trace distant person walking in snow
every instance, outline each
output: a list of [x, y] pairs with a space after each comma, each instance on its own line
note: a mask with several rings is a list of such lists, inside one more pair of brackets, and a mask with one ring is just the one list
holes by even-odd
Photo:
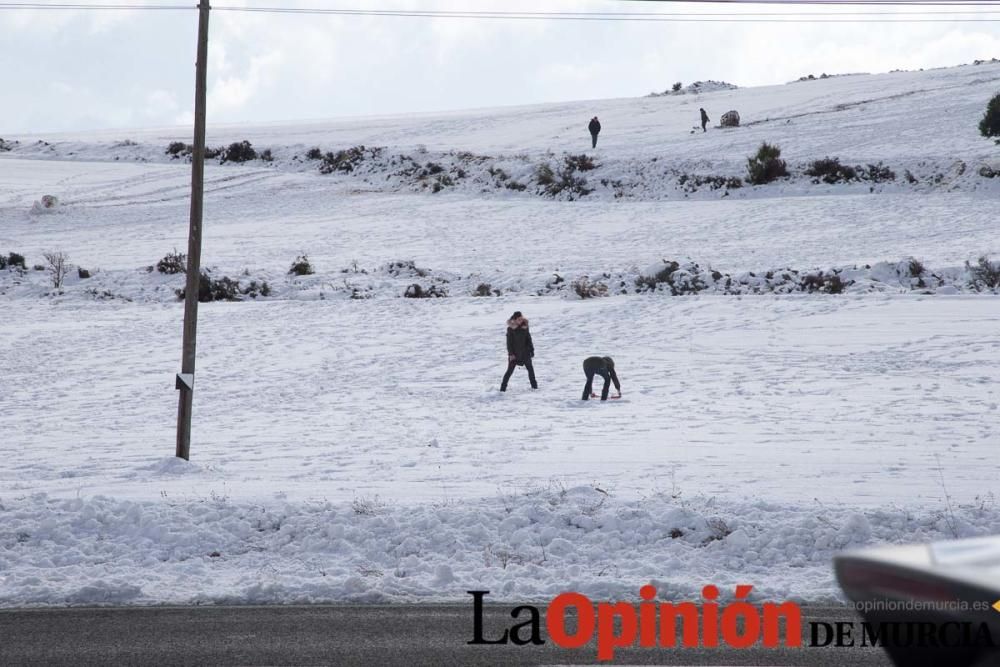
[[709, 123], [709, 118], [704, 108], [700, 108], [701, 125], [704, 133], [707, 131], [706, 128], [708, 121]]
[[592, 138], [592, 148], [596, 148], [598, 136], [601, 130], [601, 125], [597, 117], [595, 115], [590, 121], [588, 128]]
[[509, 381], [517, 365], [522, 365], [527, 369], [530, 383], [532, 389], [538, 388], [532, 363], [534, 352], [533, 344], [530, 333], [528, 320], [517, 310], [507, 322], [506, 342], [508, 354], [508, 366], [500, 387], [500, 392], [505, 392]]
[[621, 398], [621, 392], [620, 383], [615, 371], [615, 365], [613, 359], [609, 357], [600, 357], [595, 356], [586, 358], [582, 365], [586, 376], [586, 384], [583, 391], [582, 400], [588, 400], [597, 396], [593, 392], [593, 381], [595, 375], [600, 375], [604, 380], [601, 398], [602, 402], [608, 399], [610, 384], [613, 382], [618, 394], [611, 398]]

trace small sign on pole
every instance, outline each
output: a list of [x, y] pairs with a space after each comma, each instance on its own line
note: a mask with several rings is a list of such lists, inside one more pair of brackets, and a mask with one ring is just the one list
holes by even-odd
[[193, 385], [194, 377], [193, 373], [177, 373], [175, 387], [178, 390], [185, 390], [189, 391], [193, 390]]

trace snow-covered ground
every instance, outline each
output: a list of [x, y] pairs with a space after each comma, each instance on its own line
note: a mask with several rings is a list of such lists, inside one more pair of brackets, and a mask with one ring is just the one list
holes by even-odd
[[[996, 207], [1000, 180], [979, 173], [996, 161], [996, 147], [974, 130], [987, 98], [1000, 86], [1000, 65], [988, 64], [928, 72], [842, 77], [756, 89], [294, 126], [214, 128], [212, 144], [248, 139], [277, 159], [208, 166], [203, 263], [214, 276], [270, 286], [269, 295], [201, 305], [192, 461], [172, 458], [182, 311], [176, 296], [184, 277], [150, 270], [167, 252], [186, 249], [189, 166], [163, 153], [183, 130], [7, 138], [0, 156], [0, 254], [24, 254], [27, 271], [0, 270], [0, 433], [0, 605], [161, 602], [461, 599], [472, 586], [510, 600], [543, 599], [573, 588], [598, 598], [630, 597], [649, 580], [666, 596], [691, 597], [705, 584], [752, 583], [759, 595], [825, 602], [837, 596], [828, 559], [839, 548], [995, 533], [1000, 324], [995, 290], [975, 283], [965, 263], [1000, 253]], [[605, 124], [587, 194], [547, 196], [537, 182], [538, 165], [584, 151], [585, 123], [596, 112]], [[738, 176], [760, 140], [778, 142], [790, 161], [791, 179], [752, 188], [684, 188], [683, 174]], [[506, 396], [497, 391], [505, 360], [503, 321], [516, 309], [531, 318], [540, 390], [532, 393], [519, 369]], [[851, 164], [883, 163], [898, 173], [895, 181], [816, 184], [802, 174], [806, 162], [829, 155]], [[611, 353], [618, 363], [625, 398], [607, 403], [580, 401], [583, 357]], [[348, 173], [321, 174], [305, 153], [313, 145], [332, 152], [362, 144], [383, 150]], [[714, 117], [738, 108], [746, 128], [689, 133], [701, 105]], [[36, 266], [51, 249], [68, 253], [73, 270], [58, 291]], [[659, 271], [678, 261], [671, 282], [641, 291], [635, 280]], [[412, 283], [446, 292], [447, 298], [402, 299]], [[54, 212], [29, 212], [44, 193], [61, 199]], [[316, 272], [289, 276], [289, 265], [305, 253]], [[576, 287], [604, 284], [608, 296], [580, 300]], [[409, 171], [430, 162], [443, 166], [437, 174]], [[441, 172], [457, 177], [434, 193]]]

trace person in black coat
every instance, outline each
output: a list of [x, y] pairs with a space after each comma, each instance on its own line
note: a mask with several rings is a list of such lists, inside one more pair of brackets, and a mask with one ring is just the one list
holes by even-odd
[[599, 134], [601, 130], [601, 124], [596, 116], [591, 119], [588, 128], [592, 138], [592, 148], [596, 148], [597, 139]]
[[613, 398], [621, 398], [621, 392], [620, 383], [615, 371], [615, 365], [613, 359], [609, 357], [600, 357], [595, 356], [586, 358], [582, 365], [586, 376], [586, 383], [581, 400], [586, 400], [597, 397], [593, 392], [593, 381], [595, 375], [600, 375], [604, 380], [601, 398], [602, 402], [608, 398], [610, 384], [613, 382], [618, 394]]
[[708, 121], [709, 123], [709, 118], [704, 108], [700, 108], [701, 125], [703, 129], [703, 132], [707, 132], [706, 128]]
[[527, 369], [532, 390], [538, 388], [532, 363], [532, 359], [534, 355], [534, 348], [529, 329], [529, 322], [520, 311], [516, 311], [507, 322], [506, 340], [508, 355], [508, 366], [500, 387], [500, 391], [505, 392], [510, 378], [518, 365], [523, 365]]

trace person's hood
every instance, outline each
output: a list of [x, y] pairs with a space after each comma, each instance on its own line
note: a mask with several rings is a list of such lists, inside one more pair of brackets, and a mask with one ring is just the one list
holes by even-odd
[[[507, 324], [508, 328], [515, 329], [519, 328], [519, 325], [512, 319], [508, 319]], [[523, 318], [523, 327], [528, 329], [529, 324], [527, 318]]]

